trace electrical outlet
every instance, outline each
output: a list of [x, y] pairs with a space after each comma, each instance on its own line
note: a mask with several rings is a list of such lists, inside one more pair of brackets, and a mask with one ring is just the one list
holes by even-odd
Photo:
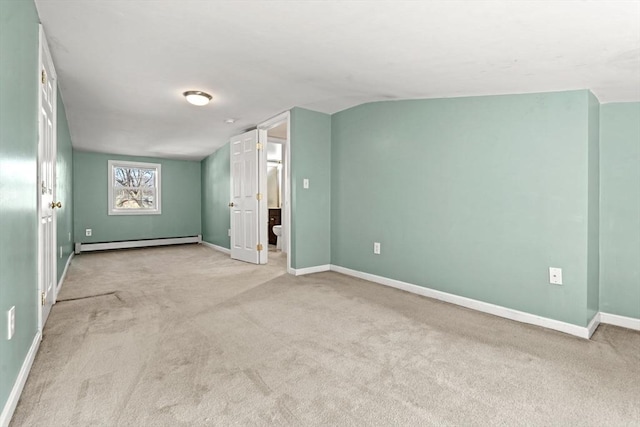
[[11, 340], [15, 333], [15, 306], [14, 306], [10, 308], [10, 309], [7, 313], [7, 340]]
[[87, 237], [91, 237], [92, 235], [92, 229], [88, 228], [85, 231], [86, 238]]
[[378, 242], [374, 242], [374, 250], [373, 248], [374, 253], [379, 255], [381, 252], [381, 244]]
[[61, 245], [59, 248], [59, 256], [61, 260], [63, 256], [63, 248]]
[[231, 237], [231, 229], [228, 229], [228, 236]]
[[562, 270], [563, 269], [559, 268], [550, 267], [549, 270], [549, 279], [551, 284], [563, 285], [562, 278]]
[[68, 235], [68, 241], [71, 242], [71, 232], [69, 232]]
[[303, 179], [303, 187], [304, 189], [308, 189], [309, 187], [309, 179], [305, 179], [307, 178]]

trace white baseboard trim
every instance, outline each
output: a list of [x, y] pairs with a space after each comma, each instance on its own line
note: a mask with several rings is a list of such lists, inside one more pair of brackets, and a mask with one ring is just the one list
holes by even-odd
[[588, 338], [590, 339], [593, 334], [601, 322], [601, 313], [597, 312], [587, 326]]
[[568, 323], [496, 305], [448, 293], [384, 277], [358, 271], [335, 265], [331, 265], [331, 270], [340, 273], [359, 278], [380, 284], [457, 305], [508, 319], [552, 329], [586, 339], [590, 337], [589, 329]]
[[623, 316], [601, 312], [600, 313], [600, 323], [609, 324], [630, 329], [640, 331], [640, 319]]
[[41, 340], [41, 333], [38, 331], [35, 336], [14, 384], [0, 416], [0, 427], [7, 427], [10, 422], [31, 369], [34, 360], [38, 350]]
[[203, 245], [211, 248], [218, 251], [222, 252], [226, 254], [230, 254], [230, 249], [225, 248], [221, 246], [216, 245], [205, 241], [204, 240], [200, 242]]
[[201, 236], [199, 235], [195, 236], [172, 238], [148, 239], [142, 240], [124, 241], [100, 243], [76, 243], [75, 248], [76, 253], [91, 251], [134, 248], [180, 244], [193, 243], [201, 243]]
[[332, 267], [329, 263], [324, 265], [314, 266], [305, 268], [297, 269], [291, 269], [290, 274], [297, 276], [305, 275], [309, 274], [322, 272], [329, 271], [333, 268]]
[[67, 272], [72, 259], [76, 253], [72, 251], [69, 256], [66, 263], [62, 274], [59, 281], [58, 282], [55, 294], [55, 298], [56, 300], [59, 293], [66, 277]]

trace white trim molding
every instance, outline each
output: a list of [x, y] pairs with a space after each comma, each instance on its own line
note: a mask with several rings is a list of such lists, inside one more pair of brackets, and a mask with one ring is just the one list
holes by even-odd
[[409, 292], [431, 298], [468, 308], [508, 319], [543, 327], [555, 330], [586, 339], [590, 338], [589, 328], [575, 325], [568, 323], [496, 305], [448, 293], [388, 278], [358, 271], [335, 265], [331, 265], [331, 270], [340, 273]]
[[638, 331], [640, 331], [640, 319], [623, 316], [601, 312], [600, 311], [599, 316], [600, 323], [613, 325]]
[[328, 264], [323, 265], [315, 266], [305, 268], [297, 269], [293, 269], [292, 267], [289, 273], [295, 275], [293, 276], [298, 276], [316, 273], [330, 271], [332, 270], [332, 265]]
[[217, 251], [230, 255], [230, 249], [217, 245], [207, 242], [203, 240], [203, 241], [199, 242], [203, 245], [211, 248]]
[[58, 283], [58, 287], [59, 289], [62, 285], [66, 277], [67, 272], [72, 260], [76, 253], [72, 251], [69, 255], [62, 274]]
[[62, 274], [59, 281], [58, 282], [55, 294], [55, 299], [57, 299], [57, 295], [58, 295], [60, 291], [64, 281], [66, 277], [67, 272], [71, 262], [76, 252], [72, 251], [69, 256], [66, 263]]
[[589, 337], [589, 340], [601, 322], [601, 319], [600, 314], [598, 311], [593, 317], [587, 326], [588, 339]]
[[14, 384], [12, 388], [6, 403], [0, 415], [0, 427], [7, 427], [10, 422], [31, 369], [34, 360], [38, 350], [41, 340], [41, 334], [39, 330], [35, 336]]

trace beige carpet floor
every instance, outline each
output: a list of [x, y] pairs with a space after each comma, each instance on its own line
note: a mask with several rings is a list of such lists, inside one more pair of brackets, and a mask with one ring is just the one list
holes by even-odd
[[640, 333], [603, 324], [590, 341], [491, 316], [331, 272], [299, 277], [284, 274], [284, 258], [276, 259], [268, 266], [255, 266], [230, 260], [228, 256], [201, 245], [182, 246], [81, 254], [73, 260], [58, 302], [52, 310], [39, 351], [12, 422], [12, 426], [116, 426], [305, 425], [640, 425]]

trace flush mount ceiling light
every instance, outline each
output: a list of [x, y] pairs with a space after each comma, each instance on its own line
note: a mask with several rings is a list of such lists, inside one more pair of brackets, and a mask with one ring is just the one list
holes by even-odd
[[236, 119], [230, 118], [226, 119], [224, 121], [225, 124], [231, 124], [235, 123]]
[[197, 91], [193, 90], [191, 91], [187, 91], [183, 93], [187, 101], [192, 104], [198, 106], [203, 106], [208, 104], [212, 100], [212, 96], [202, 91]]

